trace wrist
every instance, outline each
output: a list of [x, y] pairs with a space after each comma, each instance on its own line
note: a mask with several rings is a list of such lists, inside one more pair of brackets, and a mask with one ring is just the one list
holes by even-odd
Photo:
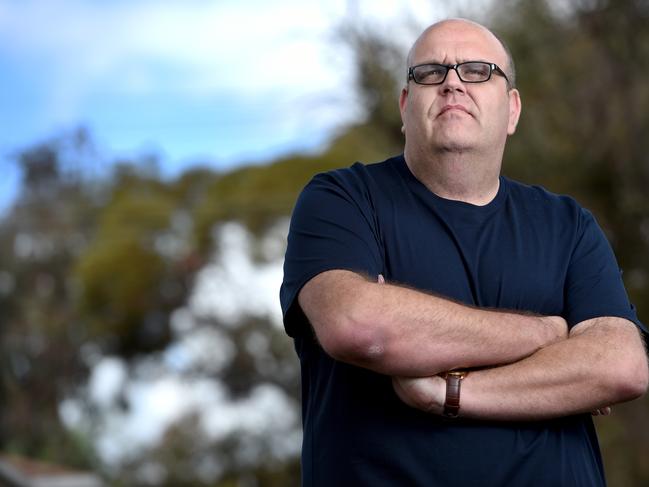
[[459, 416], [461, 404], [461, 398], [462, 382], [468, 374], [468, 371], [458, 370], [445, 372], [441, 375], [444, 380], [445, 384], [444, 403], [443, 401], [442, 416], [453, 419]]
[[445, 399], [446, 391], [446, 382], [444, 378], [438, 375], [431, 377], [432, 387], [433, 385], [430, 400], [428, 407], [427, 412], [438, 415], [442, 415], [444, 410]]
[[421, 378], [395, 377], [392, 378], [394, 390], [402, 401], [412, 407], [431, 414], [441, 415], [444, 409], [445, 393], [446, 388], [444, 379], [439, 376], [430, 376]]

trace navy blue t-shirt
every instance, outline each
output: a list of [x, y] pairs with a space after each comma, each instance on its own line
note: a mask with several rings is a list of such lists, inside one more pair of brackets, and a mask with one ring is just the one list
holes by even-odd
[[315, 176], [300, 195], [292, 217], [280, 296], [286, 330], [293, 338], [301, 362], [303, 427], [302, 476], [303, 486], [504, 486], [596, 486], [605, 484], [598, 444], [590, 414], [536, 422], [502, 422], [459, 419], [451, 421], [413, 409], [398, 399], [387, 376], [331, 359], [316, 341], [314, 333], [296, 300], [302, 286], [317, 274], [330, 269], [347, 269], [375, 278], [381, 273], [387, 280], [441, 295], [471, 305], [563, 316], [571, 327], [582, 321], [599, 316], [619, 316], [635, 322], [646, 333], [629, 302], [613, 252], [592, 215], [569, 197], [558, 196], [539, 187], [527, 186], [501, 176], [498, 194], [488, 205], [478, 206], [437, 197], [412, 175], [402, 155], [377, 164], [354, 166]]

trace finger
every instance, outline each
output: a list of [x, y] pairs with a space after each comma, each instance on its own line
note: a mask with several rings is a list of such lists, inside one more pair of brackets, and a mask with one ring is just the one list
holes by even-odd
[[606, 416], [610, 415], [612, 411], [611, 407], [604, 407], [593, 410], [590, 415], [597, 416], [602, 415]]
[[380, 274], [378, 276], [378, 283], [381, 284], [385, 283], [384, 275]]

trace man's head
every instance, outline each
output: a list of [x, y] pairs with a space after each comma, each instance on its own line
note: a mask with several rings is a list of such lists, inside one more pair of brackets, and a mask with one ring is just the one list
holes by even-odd
[[[516, 73], [514, 60], [510, 50], [506, 43], [496, 34], [490, 31], [481, 25], [471, 21], [463, 19], [449, 19], [432, 25], [423, 32], [413, 45], [410, 50], [407, 57], [407, 66], [409, 67], [416, 64], [414, 57], [416, 48], [418, 44], [429, 30], [444, 23], [451, 22], [464, 22], [485, 30], [488, 32], [500, 42], [501, 46], [507, 57], [507, 63], [502, 67], [506, 74], [508, 79], [510, 88], [516, 88]], [[406, 80], [406, 85], [408, 82], [408, 77]]]
[[[520, 95], [514, 87], [515, 79], [513, 61], [504, 43], [485, 27], [465, 19], [451, 19], [434, 24], [425, 30], [413, 45], [408, 56], [408, 68], [430, 64], [442, 66], [426, 66], [409, 70], [409, 78], [400, 98], [400, 108], [406, 136], [406, 155], [412, 157], [426, 157], [439, 152], [469, 152], [496, 158], [501, 158], [507, 136], [514, 133], [520, 113]], [[458, 66], [456, 70], [444, 67], [477, 60], [486, 64]], [[487, 78], [485, 82], [474, 82]]]

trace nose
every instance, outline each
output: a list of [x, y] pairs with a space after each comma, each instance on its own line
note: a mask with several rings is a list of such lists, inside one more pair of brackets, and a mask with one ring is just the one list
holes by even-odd
[[460, 79], [458, 73], [455, 69], [449, 69], [447, 73], [446, 78], [440, 86], [442, 93], [447, 93], [455, 91], [459, 91], [464, 93], [465, 89], [464, 83]]

